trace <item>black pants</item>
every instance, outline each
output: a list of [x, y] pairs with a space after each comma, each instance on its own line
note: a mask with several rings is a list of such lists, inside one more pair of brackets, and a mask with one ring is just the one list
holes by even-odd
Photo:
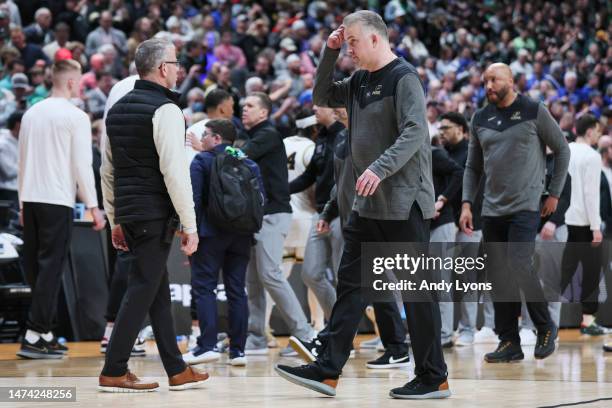
[[540, 212], [522, 211], [511, 215], [496, 217], [483, 217], [483, 239], [487, 256], [487, 273], [493, 286], [493, 301], [495, 313], [495, 329], [501, 341], [510, 341], [516, 344], [520, 344], [518, 320], [521, 313], [520, 291], [524, 293], [529, 314], [538, 331], [547, 329], [553, 324], [548, 309], [542, 287], [536, 273], [534, 263], [535, 240], [540, 219]]
[[[344, 230], [345, 245], [338, 273], [337, 299], [331, 314], [329, 324], [329, 338], [323, 354], [315, 364], [319, 368], [321, 375], [327, 378], [334, 378], [339, 376], [349, 356], [352, 342], [366, 306], [366, 301], [361, 289], [361, 244], [368, 242], [429, 242], [429, 221], [423, 220], [423, 215], [416, 203], [412, 209], [408, 220], [404, 221], [367, 219], [359, 216], [356, 212], [351, 213], [349, 220]], [[415, 374], [426, 384], [436, 384], [446, 379], [447, 373], [440, 341], [440, 332], [441, 322], [438, 302], [405, 302], [405, 308], [415, 361]]]
[[68, 254], [72, 234], [73, 218], [74, 211], [71, 207], [41, 203], [23, 202], [24, 234], [24, 268], [28, 282], [32, 289], [32, 302], [26, 327], [39, 333], [46, 333], [52, 330], [56, 320], [59, 289], [61, 288], [61, 280]]
[[109, 295], [105, 317], [107, 322], [114, 322], [118, 313], [124, 296], [127, 290], [128, 282], [128, 277], [133, 266], [134, 261], [134, 257], [130, 252], [116, 251], [115, 264], [110, 266], [111, 271], [113, 271], [110, 277], [109, 288]]
[[184, 371], [185, 365], [177, 345], [174, 324], [172, 316], [168, 275], [166, 265], [171, 245], [162, 241], [165, 232], [166, 220], [148, 221], [128, 223], [122, 225], [128, 246], [134, 257], [133, 265], [128, 278], [128, 287], [115, 322], [107, 353], [102, 375], [117, 377], [124, 375], [128, 368], [127, 363], [134, 343], [148, 311], [158, 348], [166, 372], [169, 377]]
[[[602, 264], [601, 245], [594, 247], [590, 245], [594, 236], [589, 226], [572, 226], [568, 225], [568, 238], [563, 255], [561, 270], [561, 293], [563, 293], [572, 280], [579, 263], [582, 265], [582, 279], [581, 296], [582, 310], [583, 314], [595, 314], [598, 309], [598, 302], [600, 275]], [[577, 245], [572, 245], [572, 243], [580, 243]]]
[[381, 341], [386, 350], [391, 352], [395, 355], [403, 354], [407, 353], [409, 348], [406, 339], [406, 330], [401, 318], [400, 312], [395, 302], [373, 302], [376, 321], [379, 331]]

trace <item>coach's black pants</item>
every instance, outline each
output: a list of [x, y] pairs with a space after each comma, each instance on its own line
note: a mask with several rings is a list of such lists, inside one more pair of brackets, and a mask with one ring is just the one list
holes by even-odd
[[521, 290], [525, 296], [528, 312], [537, 330], [542, 331], [554, 324], [550, 316], [542, 287], [536, 273], [534, 262], [535, 240], [540, 219], [540, 213], [533, 211], [521, 211], [511, 215], [495, 217], [483, 216], [483, 238], [484, 246], [487, 256], [487, 274], [493, 286], [493, 302], [495, 314], [495, 329], [498, 334], [500, 341], [510, 341], [516, 344], [520, 344], [518, 319], [521, 313]]
[[71, 207], [41, 203], [23, 202], [24, 240], [24, 258], [23, 262], [27, 280], [32, 289], [32, 302], [26, 327], [39, 333], [46, 333], [52, 330], [56, 320], [58, 296], [61, 285], [61, 280], [71, 241], [74, 211]]
[[168, 275], [166, 265], [171, 245], [162, 241], [167, 220], [148, 221], [127, 223], [122, 226], [129, 249], [134, 258], [128, 279], [128, 287], [115, 322], [107, 353], [102, 375], [115, 377], [124, 375], [128, 367], [127, 363], [134, 343], [147, 313], [149, 313], [159, 353], [168, 376], [173, 376], [185, 370], [185, 365], [177, 345], [173, 320], [172, 316]]
[[[328, 325], [329, 329], [329, 339], [322, 355], [315, 364], [325, 378], [334, 378], [339, 376], [349, 356], [352, 342], [366, 306], [366, 300], [362, 293], [361, 282], [361, 244], [369, 242], [412, 242], [429, 243], [429, 221], [423, 219], [423, 214], [415, 202], [411, 210], [409, 219], [405, 221], [387, 220], [377, 220], [360, 217], [356, 212], [351, 213], [349, 220], [344, 230], [345, 245], [338, 273], [337, 299], [332, 311]], [[440, 331], [441, 323], [438, 302], [405, 302], [405, 308], [415, 363], [415, 375], [428, 384], [438, 384], [446, 378], [447, 372], [440, 341]]]
[[[580, 262], [582, 266], [581, 301], [583, 314], [596, 314], [598, 307], [599, 287], [602, 263], [602, 257], [601, 253], [602, 245], [594, 247], [590, 244], [592, 242], [593, 236], [589, 226], [572, 226], [568, 225], [568, 240], [563, 254], [561, 270], [561, 294], [565, 291], [572, 279]], [[572, 243], [577, 243], [577, 245], [572, 245]]]
[[108, 265], [112, 273], [110, 277], [109, 288], [109, 294], [105, 318], [107, 322], [114, 322], [118, 313], [124, 296], [127, 290], [129, 272], [133, 268], [134, 258], [133, 253], [116, 250], [115, 265]]

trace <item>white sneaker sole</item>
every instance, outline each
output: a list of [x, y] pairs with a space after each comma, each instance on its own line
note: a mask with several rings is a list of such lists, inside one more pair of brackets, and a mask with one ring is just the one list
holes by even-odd
[[118, 387], [114, 387], [98, 386], [97, 388], [99, 392], [114, 393], [143, 393], [154, 392], [158, 391], [159, 387], [154, 388], [150, 389], [135, 389]]
[[370, 369], [393, 369], [398, 368], [407, 367], [411, 364], [407, 361], [405, 362], [389, 364], [372, 364], [368, 363], [367, 362], [366, 367]]
[[169, 386], [169, 390], [172, 391], [183, 391], [189, 389], [195, 388], [199, 388], [203, 386], [205, 384], [206, 380], [201, 381], [197, 382], [192, 382], [176, 386]]
[[215, 357], [201, 358], [197, 358], [190, 360], [184, 359], [185, 363], [192, 365], [207, 363], [215, 362], [219, 360], [221, 356], [219, 356]]
[[232, 366], [239, 367], [248, 365], [247, 364], [247, 359], [245, 358], [237, 358], [229, 360], [229, 364]]

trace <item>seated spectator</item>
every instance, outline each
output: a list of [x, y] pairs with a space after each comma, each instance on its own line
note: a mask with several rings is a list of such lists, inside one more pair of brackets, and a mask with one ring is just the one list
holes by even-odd
[[40, 46], [26, 42], [26, 38], [21, 27], [13, 27], [11, 30], [11, 43], [20, 53], [25, 65], [26, 70], [28, 70], [39, 60], [43, 60], [46, 64], [50, 62]]
[[123, 56], [127, 54], [127, 40], [124, 33], [112, 27], [112, 14], [108, 11], [104, 11], [100, 14], [99, 27], [90, 33], [88, 34], [86, 42], [86, 55], [90, 56], [97, 52], [102, 45], [108, 44], [112, 45], [120, 56]]
[[43, 7], [36, 10], [34, 17], [35, 21], [24, 29], [24, 33], [28, 42], [37, 45], [42, 46], [51, 42], [53, 34], [50, 29], [52, 22], [52, 16], [51, 11], [47, 8]]
[[220, 44], [214, 48], [214, 53], [217, 59], [221, 62], [227, 64], [230, 69], [236, 68], [241, 69], [246, 68], [247, 63], [246, 58], [243, 52], [239, 47], [232, 45], [232, 32], [228, 30], [222, 32]]

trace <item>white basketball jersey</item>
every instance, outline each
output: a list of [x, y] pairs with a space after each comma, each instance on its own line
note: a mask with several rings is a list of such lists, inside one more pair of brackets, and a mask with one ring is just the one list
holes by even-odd
[[[312, 217], [316, 210], [314, 206], [313, 195], [314, 185], [300, 193], [292, 194], [290, 202], [292, 209], [292, 225], [285, 241], [285, 247], [301, 247], [305, 246], [310, 228]], [[311, 140], [307, 138], [299, 136], [292, 136], [284, 139], [284, 143], [288, 161], [288, 176], [290, 182], [302, 174], [306, 169], [313, 155], [315, 147], [315, 143]]]

